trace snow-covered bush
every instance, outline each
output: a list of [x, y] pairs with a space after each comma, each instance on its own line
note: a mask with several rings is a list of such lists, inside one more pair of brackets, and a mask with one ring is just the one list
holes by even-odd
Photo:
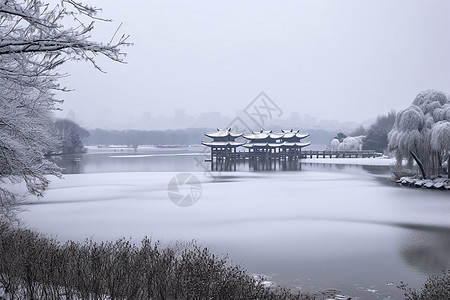
[[398, 112], [392, 131], [388, 135], [389, 144], [388, 149], [395, 152], [398, 167], [400, 167], [404, 157], [408, 160], [408, 168], [412, 168], [413, 160], [410, 151], [414, 152], [422, 162], [426, 173], [430, 175], [438, 175], [445, 159], [448, 159], [448, 152], [450, 149], [450, 103], [448, 98], [443, 92], [432, 90], [428, 90], [419, 93], [409, 108]]
[[338, 150], [361, 150], [364, 136], [359, 136], [355, 137], [346, 137], [343, 141], [343, 142], [339, 144]]
[[330, 145], [330, 149], [333, 150], [338, 150], [338, 149], [340, 142], [338, 139], [334, 138], [331, 142]]
[[330, 149], [333, 150], [345, 151], [348, 150], [361, 150], [364, 136], [359, 136], [355, 137], [345, 137], [341, 143], [338, 139], [333, 139], [330, 144]]

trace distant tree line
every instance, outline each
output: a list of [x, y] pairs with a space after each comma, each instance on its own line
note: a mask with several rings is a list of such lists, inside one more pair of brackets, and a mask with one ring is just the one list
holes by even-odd
[[64, 244], [30, 230], [15, 228], [0, 222], [0, 289], [6, 299], [74, 300], [83, 299], [137, 299], [260, 299], [313, 299], [313, 296], [305, 293], [293, 293], [283, 288], [267, 288], [258, 280], [246, 274], [245, 270], [239, 266], [231, 263], [227, 257], [218, 257], [205, 248], [198, 246], [194, 243], [182, 244], [171, 247], [164, 247], [157, 243], [153, 243], [147, 238], [143, 238], [140, 247], [124, 239], [120, 239], [114, 242], [104, 242], [98, 243], [91, 241], [80, 243], [70, 241]]
[[[188, 129], [152, 130], [116, 130], [94, 129], [89, 131], [89, 135], [85, 141], [86, 145], [127, 145], [131, 147], [138, 145], [188, 145], [201, 144], [201, 141], [206, 141], [211, 140], [205, 136], [205, 132], [213, 132], [217, 129], [209, 128], [187, 128]], [[311, 135], [307, 138], [313, 144], [319, 144], [326, 145], [334, 133], [320, 129], [308, 129], [304, 131], [307, 132]]]
[[206, 140], [204, 133], [214, 130], [203, 128], [189, 128], [187, 129], [165, 130], [152, 130], [148, 131], [142, 130], [113, 130], [97, 129], [91, 130], [89, 136], [86, 140], [86, 145], [127, 145], [131, 146], [140, 145], [181, 145], [200, 144], [202, 140]]

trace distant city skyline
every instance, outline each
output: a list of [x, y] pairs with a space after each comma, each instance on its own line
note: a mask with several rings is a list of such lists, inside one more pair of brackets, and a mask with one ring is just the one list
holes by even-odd
[[[307, 113], [303, 114], [296, 112], [285, 113], [281, 117], [272, 119], [264, 126], [259, 126], [260, 124], [251, 123], [242, 111], [236, 112], [235, 116], [230, 117], [217, 112], [212, 112], [200, 113], [196, 115], [187, 113], [185, 109], [174, 109], [172, 113], [169, 117], [161, 116], [154, 116], [149, 112], [145, 111], [137, 118], [130, 119], [116, 120], [117, 126], [110, 126], [111, 122], [106, 119], [104, 125], [98, 122], [90, 124], [79, 119], [75, 111], [71, 110], [66, 114], [59, 117], [70, 119], [78, 123], [85, 128], [90, 130], [100, 128], [98, 129], [118, 130], [125, 129], [148, 130], [161, 130], [191, 128], [223, 128], [233, 125], [233, 119], [240, 118], [246, 121], [250, 130], [258, 130], [262, 128], [272, 128], [273, 126], [288, 129], [322, 129], [330, 131], [340, 130], [344, 129], [348, 132], [355, 129], [361, 125], [366, 127], [370, 125], [373, 120], [369, 120], [363, 124], [355, 122], [341, 122], [337, 120], [322, 120]], [[246, 128], [245, 131], [250, 131]]]
[[[60, 95], [65, 101], [57, 115], [64, 116], [72, 109], [82, 124], [90, 127], [123, 128], [134, 127], [144, 112], [149, 112], [155, 122], [172, 118], [174, 110], [179, 109], [192, 116], [217, 112], [231, 119], [263, 90], [284, 111], [283, 119], [292, 112], [314, 116], [319, 120], [364, 123], [393, 109], [397, 111], [408, 107], [418, 93], [424, 90], [435, 89], [450, 93], [450, 25], [450, 1], [444, 0], [429, 1], [413, 0], [386, 1], [335, 0], [313, 1], [299, 0], [275, 1], [241, 1], [237, 0], [219, 1], [202, 0], [194, 1], [157, 1], [135, 0], [130, 4], [117, 0], [88, 0], [88, 4], [104, 9], [99, 16], [113, 19], [114, 23], [95, 22], [94, 38], [108, 42], [123, 21], [118, 34], [127, 33], [135, 46], [124, 49], [127, 53], [126, 64], [115, 64], [99, 56], [97, 62], [107, 74], [100, 73], [86, 62], [70, 62], [61, 66], [61, 71], [71, 74], [60, 82], [74, 91]], [[151, 124], [156, 127], [171, 127], [166, 125]]]

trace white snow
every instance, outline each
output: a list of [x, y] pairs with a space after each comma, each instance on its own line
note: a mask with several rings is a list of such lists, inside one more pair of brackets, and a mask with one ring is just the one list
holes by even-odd
[[[41, 232], [55, 236], [62, 241], [69, 239], [80, 241], [91, 237], [95, 240], [112, 240], [122, 237], [131, 238], [138, 243], [143, 236], [170, 244], [177, 240], [188, 241], [195, 239], [199, 244], [210, 247], [217, 254], [228, 253], [233, 260], [247, 268], [251, 272], [260, 272], [274, 276], [269, 280], [281, 285], [290, 283], [295, 278], [314, 278], [314, 287], [306, 281], [294, 281], [309, 291], [347, 283], [365, 281], [367, 285], [375, 283], [380, 287], [387, 281], [398, 282], [407, 275], [411, 279], [411, 266], [404, 263], [398, 253], [403, 244], [410, 244], [406, 228], [450, 227], [450, 204], [446, 192], [398, 187], [394, 184], [381, 184], [378, 177], [353, 166], [349, 172], [326, 171], [274, 172], [223, 172], [219, 180], [200, 172], [193, 173], [201, 180], [202, 192], [200, 200], [192, 207], [178, 207], [171, 202], [166, 188], [176, 172], [113, 173], [66, 175], [64, 180], [53, 180], [43, 199], [32, 199], [20, 216], [24, 224]], [[362, 161], [380, 164], [383, 159], [337, 159], [343, 163]], [[308, 159], [312, 162], [331, 161], [328, 159]], [[366, 274], [367, 270], [371, 270], [371, 274], [362, 278], [360, 274]], [[420, 274], [413, 278], [423, 279]]]
[[[255, 239], [275, 234], [283, 236], [300, 233], [291, 225], [308, 220], [336, 220], [350, 222], [399, 223], [423, 223], [423, 211], [415, 209], [422, 204], [423, 194], [415, 189], [407, 189], [381, 185], [366, 173], [348, 173], [303, 171], [283, 173], [222, 173], [221, 182], [215, 182], [213, 178], [202, 173], [195, 173], [202, 183], [202, 196], [195, 206], [184, 208], [177, 207], [168, 198], [167, 187], [169, 182], [177, 173], [169, 172], [66, 175], [64, 180], [53, 180], [44, 198], [32, 200], [21, 217], [25, 224], [61, 238], [80, 240], [92, 236], [96, 239], [113, 239], [123, 236], [139, 239], [146, 234], [165, 241], [198, 239], [209, 241], [218, 240], [245, 240], [249, 234]], [[441, 213], [448, 207], [447, 195], [433, 194], [438, 200], [427, 204], [429, 214], [428, 223], [450, 226], [450, 216]], [[336, 243], [337, 249], [343, 244]], [[318, 249], [317, 254], [325, 251]]]

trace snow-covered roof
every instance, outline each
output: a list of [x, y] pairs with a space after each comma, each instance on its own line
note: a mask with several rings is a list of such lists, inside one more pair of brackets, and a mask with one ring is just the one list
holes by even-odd
[[252, 134], [244, 135], [242, 136], [245, 138], [251, 140], [263, 140], [268, 138], [269, 137], [269, 133], [262, 132], [258, 132], [258, 133], [253, 132]]
[[272, 133], [272, 130], [265, 130], [261, 128], [261, 130], [259, 131], [253, 131], [251, 132], [255, 134], [260, 133], [267, 133], [268, 134]]
[[294, 137], [296, 134], [295, 132], [287, 132], [283, 134], [283, 138], [285, 139], [289, 139]]
[[305, 138], [309, 136], [309, 133], [298, 133], [297, 132], [296, 137], [300, 139]]
[[288, 139], [296, 137], [296, 138], [301, 139], [309, 136], [309, 134], [307, 133], [298, 133], [298, 131], [289, 131], [281, 133], [276, 133], [270, 132], [264, 131], [266, 132], [253, 132], [252, 134], [244, 135], [242, 136], [245, 138], [249, 140], [253, 140], [278, 139]]
[[247, 143], [243, 145], [244, 147], [248, 148], [269, 147], [275, 148], [280, 147], [281, 144], [277, 143], [269, 143], [265, 142], [267, 143]]
[[298, 142], [283, 142], [281, 145], [281, 146], [286, 147], [298, 147], [300, 148], [305, 147], [310, 145], [310, 142], [306, 142], [302, 143]]
[[202, 142], [203, 145], [210, 147], [237, 147], [242, 146], [246, 143], [244, 142], [226, 141], [213, 141], [211, 142]]
[[245, 138], [249, 140], [256, 140], [275, 139], [279, 139], [283, 137], [283, 133], [262, 132], [256, 132], [258, 133], [253, 132], [252, 134], [244, 135], [242, 136]]
[[231, 132], [231, 128], [225, 129], [221, 129], [217, 128], [217, 131], [212, 133], [205, 133], [205, 135], [211, 138], [222, 138], [230, 136], [235, 138], [239, 137], [243, 135], [243, 133], [237, 133]]
[[305, 147], [310, 145], [310, 142], [301, 143], [297, 142], [289, 143], [290, 142], [274, 143], [253, 143], [249, 142], [245, 144], [244, 143], [243, 147], [250, 148], [255, 148], [270, 147], [274, 148], [283, 147], [295, 147], [293, 146], [300, 148]]
[[294, 133], [298, 133], [299, 131], [300, 130], [296, 130], [294, 131], [293, 129], [287, 130], [282, 129], [282, 132], [285, 133], [290, 133], [288, 132]]

